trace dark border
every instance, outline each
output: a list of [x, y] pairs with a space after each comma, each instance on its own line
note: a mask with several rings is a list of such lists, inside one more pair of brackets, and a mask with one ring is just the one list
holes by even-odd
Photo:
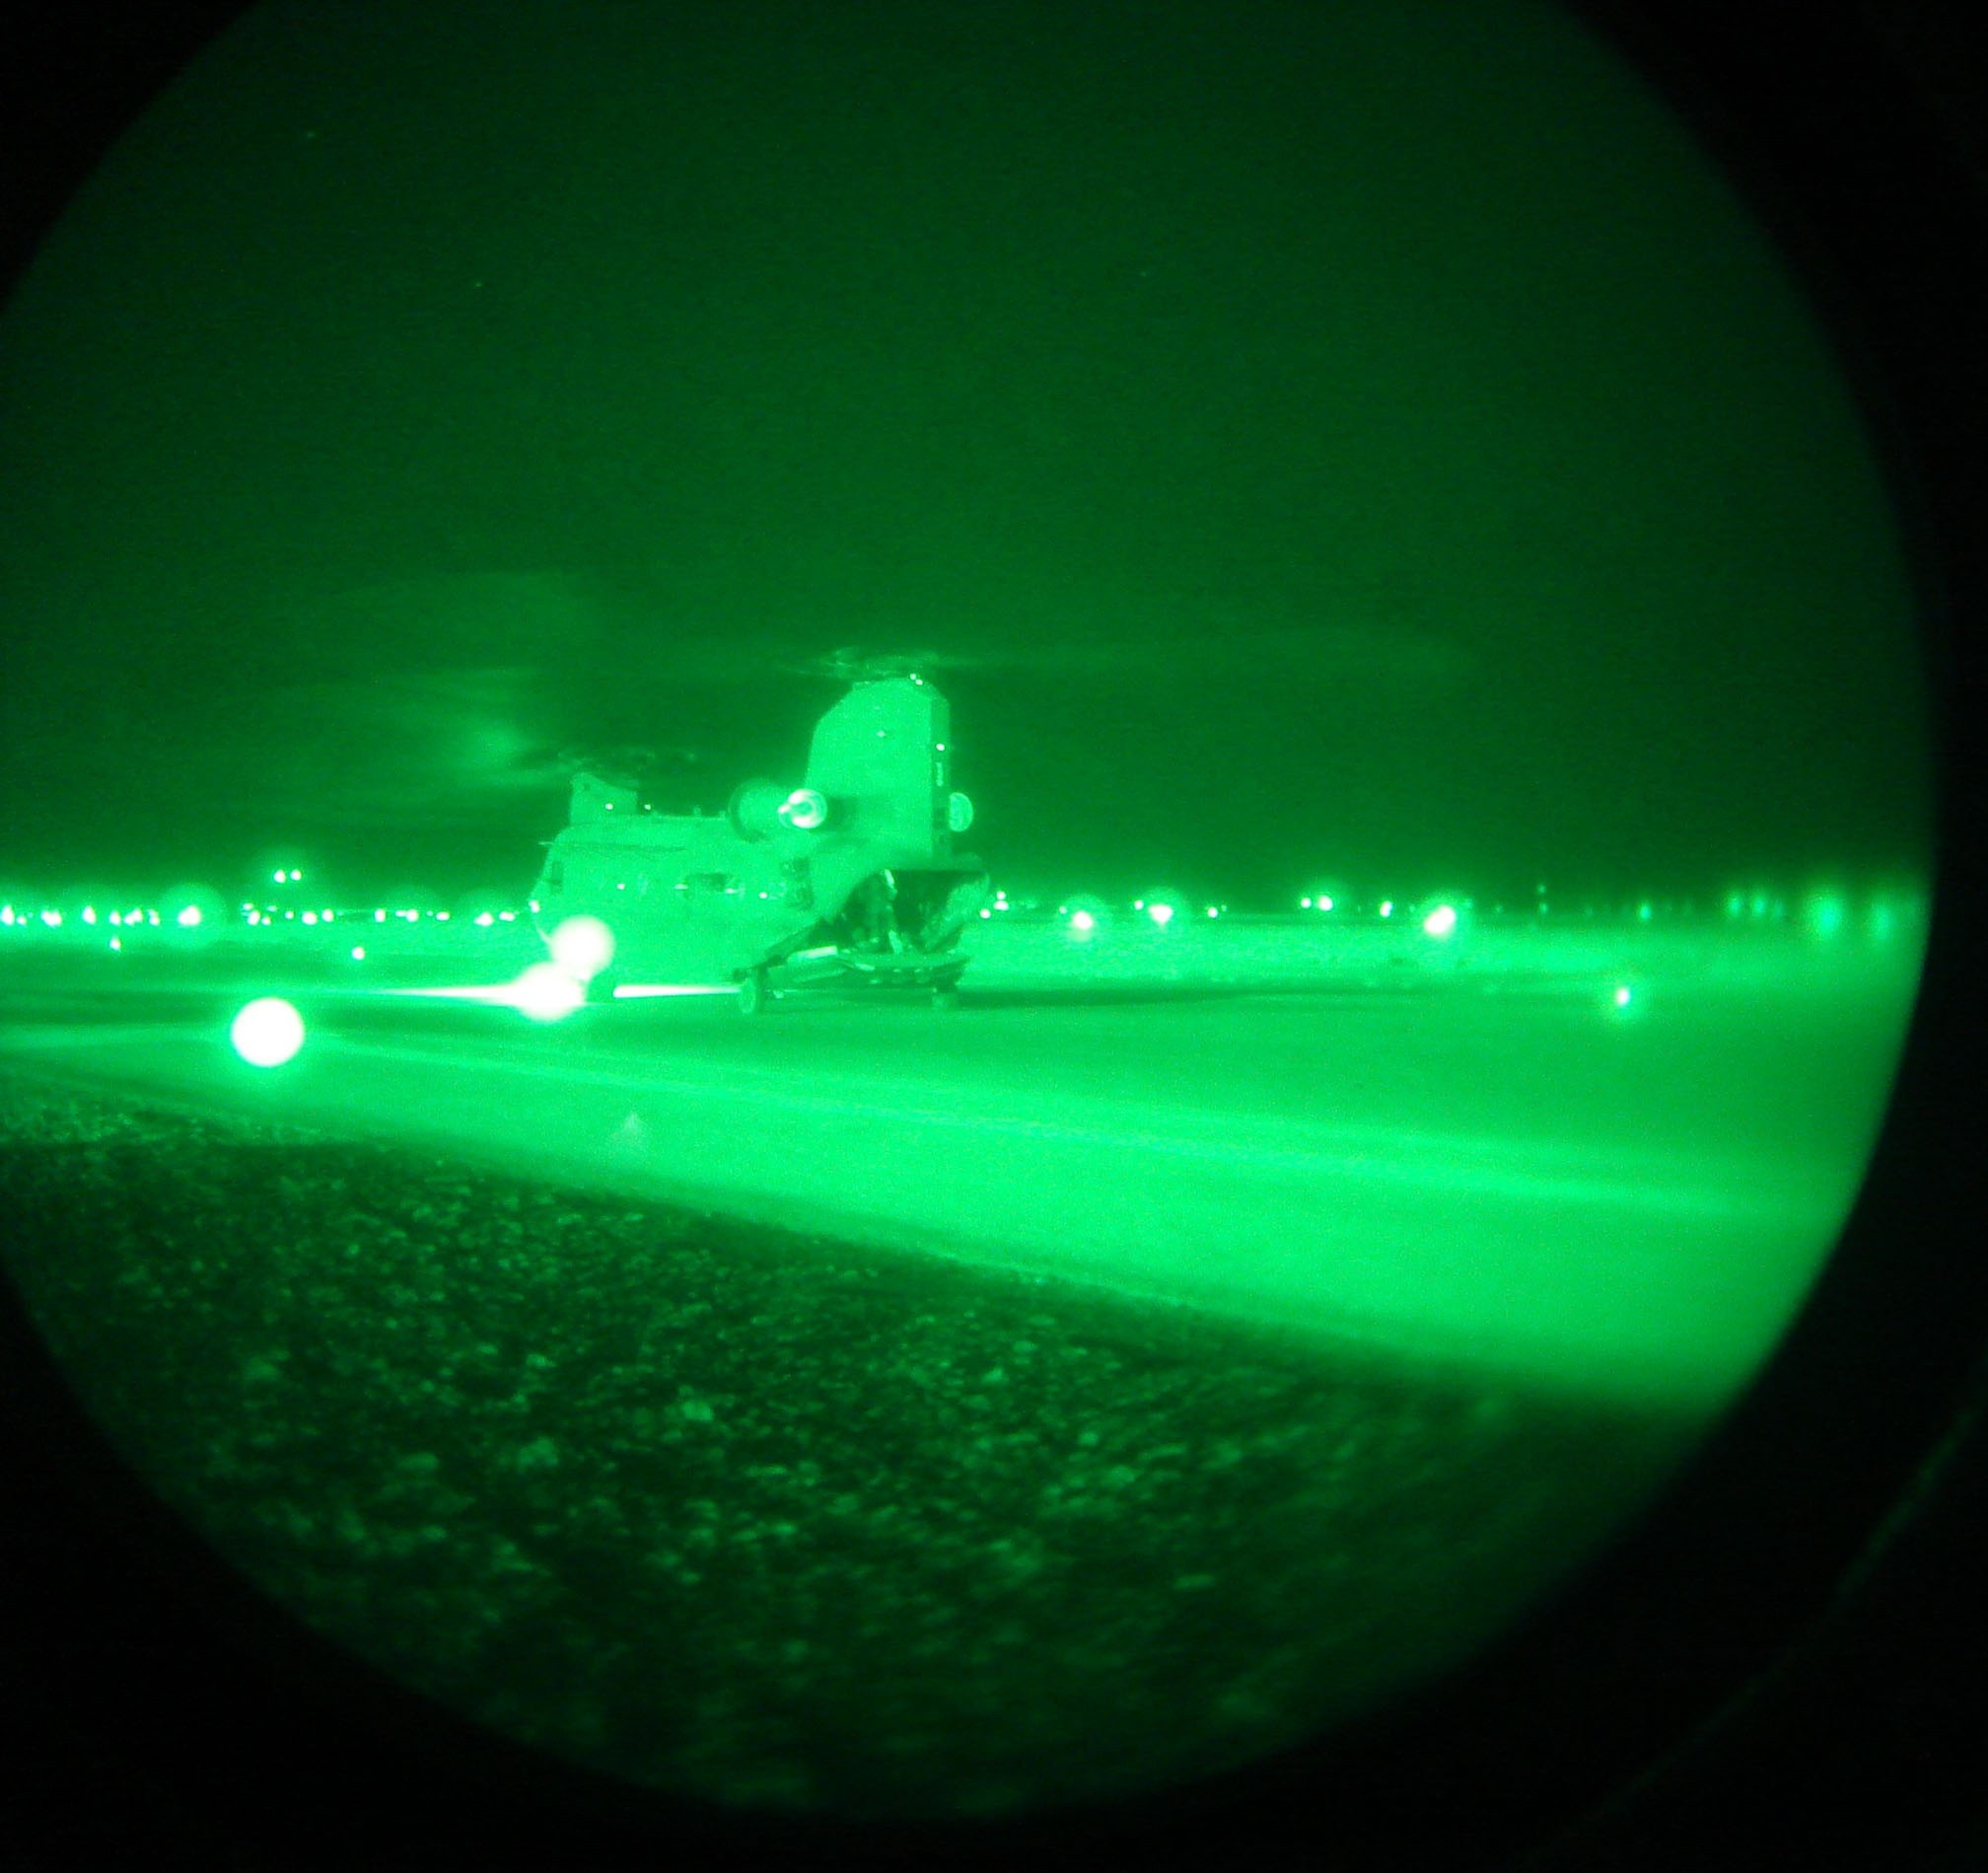
[[[1842, 1248], [1782, 1353], [1651, 1518], [1573, 1592], [1437, 1693], [1314, 1753], [1091, 1822], [848, 1837], [806, 1828], [659, 1825], [653, 1806], [450, 1724], [253, 1603], [59, 1406], [60, 1382], [15, 1321], [4, 1324], [8, 1417], [37, 1434], [13, 1450], [4, 1547], [10, 1619], [57, 1621], [64, 1686], [2, 1666], [58, 1735], [36, 1810], [120, 1829], [134, 1855], [178, 1849], [226, 1866], [363, 1863], [390, 1839], [393, 1865], [626, 1864], [837, 1854], [894, 1862], [1401, 1866], [1736, 1864], [1970, 1865], [1956, 1844], [1979, 1820], [1982, 1626], [1978, 1581], [1988, 1578], [1988, 1264], [1980, 1237], [1977, 913], [1981, 907], [1976, 640], [1988, 556], [1988, 215], [1954, 119], [1979, 130], [1980, 66], [1943, 91], [1937, 58], [1909, 74], [1894, 48], [1958, 46], [1954, 0], [1874, 9], [1820, 0], [1807, 6], [1610, 5], [1581, 11], [1680, 110], [1781, 244], [1836, 335], [1913, 536], [1936, 706], [1942, 800], [1939, 885], [1924, 992], [1882, 1142]], [[106, 147], [240, 6], [71, 2], [12, 30], [4, 257], [18, 268]]]

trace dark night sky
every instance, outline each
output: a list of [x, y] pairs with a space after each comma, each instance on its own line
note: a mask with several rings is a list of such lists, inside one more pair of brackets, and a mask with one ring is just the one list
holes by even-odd
[[1732, 193], [1637, 78], [1572, 21], [1535, 4], [659, 4], [266, 5], [188, 70], [81, 192], [0, 323], [0, 872], [13, 881], [232, 879], [279, 839], [359, 896], [402, 880], [522, 889], [564, 810], [558, 749], [632, 742], [684, 751], [657, 798], [716, 805], [747, 770], [791, 774], [831, 684], [787, 667], [850, 643], [947, 654], [963, 784], [1000, 876], [1128, 892], [1157, 884], [1280, 899], [1317, 877], [1496, 892], [1536, 874], [1611, 889], [1720, 888], [1735, 873], [1912, 865], [1923, 842], [1925, 781], [1902, 552], [1863, 434], [1820, 328]]

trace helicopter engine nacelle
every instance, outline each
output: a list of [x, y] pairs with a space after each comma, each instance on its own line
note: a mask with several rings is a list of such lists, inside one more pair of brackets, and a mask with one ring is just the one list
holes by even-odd
[[735, 831], [744, 839], [763, 841], [786, 829], [812, 831], [823, 826], [830, 816], [830, 804], [824, 795], [814, 788], [791, 788], [770, 780], [756, 779], [744, 782], [732, 795], [726, 814]]

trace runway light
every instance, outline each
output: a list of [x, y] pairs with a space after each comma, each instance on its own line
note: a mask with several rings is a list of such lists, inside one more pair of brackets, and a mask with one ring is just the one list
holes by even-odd
[[1080, 934], [1089, 934], [1096, 928], [1096, 920], [1092, 913], [1087, 910], [1080, 909], [1071, 916], [1070, 923], [1072, 930]]
[[1163, 901], [1150, 904], [1147, 908], [1147, 913], [1156, 926], [1164, 928], [1170, 923], [1174, 914], [1173, 906]]
[[473, 921], [479, 927], [487, 928], [492, 926], [495, 920], [491, 912], [485, 911], [476, 916]]
[[1384, 919], [1391, 917], [1394, 907], [1391, 900], [1384, 900], [1380, 906], [1380, 914]]
[[354, 946], [350, 953], [353, 961], [361, 961], [365, 960], [366, 952], [363, 946]]
[[315, 926], [319, 920], [317, 912], [308, 910], [303, 913], [302, 921], [307, 925]]
[[1425, 917], [1422, 926], [1426, 934], [1436, 938], [1448, 938], [1454, 931], [1457, 921], [1456, 909], [1447, 903], [1438, 906]]
[[87, 925], [94, 925], [97, 921], [97, 914], [93, 906], [86, 905], [81, 913], [83, 922]]
[[121, 950], [121, 938], [117, 937], [113, 937], [109, 940], [108, 947], [113, 952], [117, 952]]
[[1619, 985], [1614, 989], [1612, 998], [1614, 1006], [1619, 1009], [1626, 1009], [1630, 1004], [1633, 998], [1631, 989], [1627, 984]]
[[502, 912], [498, 913], [498, 920], [505, 922], [514, 921], [517, 913], [511, 910], [507, 910]]
[[1847, 908], [1842, 898], [1831, 892], [1820, 892], [1810, 896], [1804, 907], [1804, 922], [1809, 933], [1816, 938], [1829, 939], [1840, 933], [1847, 916]]
[[1311, 909], [1314, 905], [1314, 900], [1309, 897], [1301, 898], [1300, 903], [1302, 909]]
[[377, 923], [384, 923], [388, 917], [388, 913], [386, 909], [377, 907], [374, 913], [374, 921]]
[[288, 1062], [300, 1050], [306, 1035], [303, 1020], [293, 1005], [279, 997], [263, 997], [248, 1004], [235, 1016], [230, 1029], [230, 1040], [238, 1054], [248, 1063], [260, 1067], [273, 1067]]
[[991, 909], [983, 906], [978, 912], [980, 919], [990, 919], [993, 913]]

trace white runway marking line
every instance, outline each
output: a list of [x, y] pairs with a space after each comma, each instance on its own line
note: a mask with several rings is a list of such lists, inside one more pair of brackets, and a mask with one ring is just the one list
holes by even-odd
[[[1299, 1136], [1294, 1145], [1242, 1144], [1229, 1135], [1237, 1121], [1231, 1117], [1080, 1102], [1120, 1123], [1069, 1124], [998, 1114], [950, 1112], [876, 1098], [877, 1082], [856, 1082], [857, 1096], [795, 1092], [761, 1071], [759, 1087], [730, 1085], [713, 1078], [660, 1078], [644, 1072], [517, 1061], [478, 1048], [477, 1065], [521, 1079], [558, 1079], [643, 1098], [670, 1094], [884, 1125], [918, 1124], [950, 1130], [1023, 1138], [1060, 1146], [1132, 1153], [1309, 1177], [1445, 1189], [1485, 1195], [1731, 1221], [1803, 1221], [1809, 1209], [1827, 1222], [1835, 1211], [1780, 1197], [1674, 1180], [1676, 1161], [1641, 1154], [1628, 1160], [1615, 1180], [1553, 1170], [1551, 1159], [1595, 1154], [1580, 1147], [1524, 1147], [1533, 1168], [1511, 1165], [1520, 1148], [1501, 1142], [1368, 1126], [1334, 1127], [1266, 1119], [1265, 1126]], [[325, 1037], [317, 1045], [403, 1064], [460, 1070], [465, 1063], [462, 1050], [451, 1053]]]

